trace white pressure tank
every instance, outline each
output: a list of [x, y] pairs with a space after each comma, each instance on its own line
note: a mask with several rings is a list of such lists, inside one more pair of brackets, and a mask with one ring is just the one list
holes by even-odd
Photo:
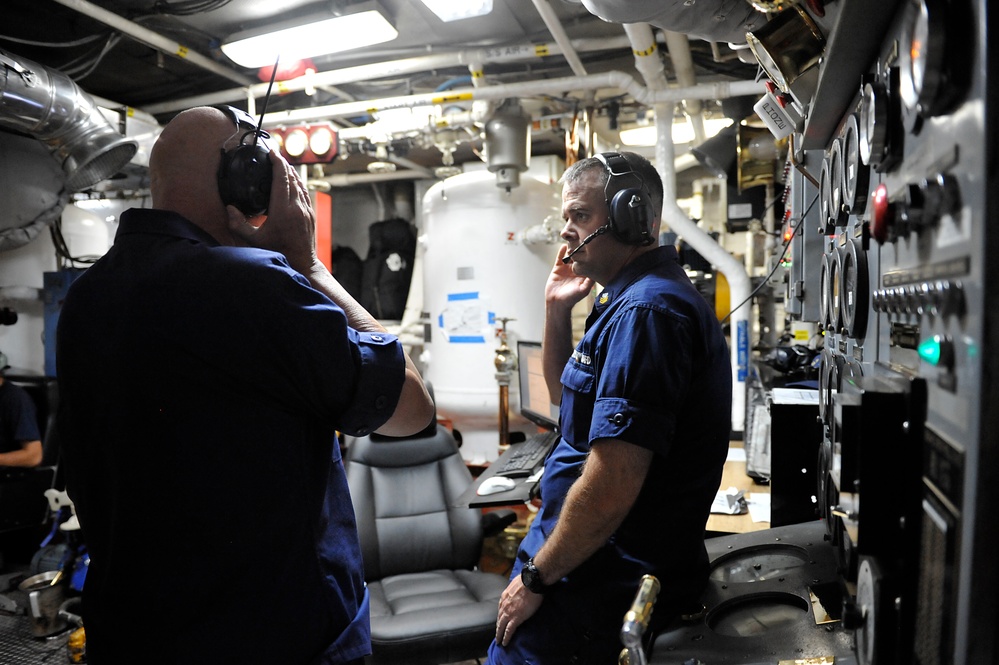
[[[483, 170], [450, 177], [429, 189], [423, 199], [424, 259], [424, 308], [430, 317], [429, 335], [424, 348], [425, 376], [433, 385], [438, 413], [451, 421], [463, 437], [462, 454], [467, 461], [487, 461], [497, 458], [499, 438], [499, 389], [494, 361], [502, 318], [513, 319], [507, 323], [508, 344], [515, 353], [517, 340], [541, 341], [544, 321], [544, 287], [561, 242], [557, 236], [561, 187], [556, 183], [549, 184], [532, 177], [523, 177], [520, 186], [509, 190], [497, 186], [495, 175]], [[530, 424], [518, 416], [517, 374], [510, 376], [510, 429], [530, 430]], [[535, 233], [548, 219], [547, 233]]]

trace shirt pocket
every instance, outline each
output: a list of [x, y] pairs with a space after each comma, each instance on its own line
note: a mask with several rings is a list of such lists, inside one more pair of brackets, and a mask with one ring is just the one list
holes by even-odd
[[594, 406], [596, 381], [594, 372], [592, 367], [572, 361], [566, 365], [561, 376], [561, 382], [563, 386], [563, 393], [560, 411], [560, 421], [561, 435], [572, 445], [578, 449], [584, 449], [589, 441], [590, 423]]

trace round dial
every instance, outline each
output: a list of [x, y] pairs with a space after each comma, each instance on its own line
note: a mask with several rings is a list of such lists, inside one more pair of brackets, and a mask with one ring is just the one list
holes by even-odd
[[819, 381], [819, 415], [821, 420], [825, 422], [831, 406], [831, 391], [830, 382], [833, 365], [834, 367], [832, 352], [828, 349], [823, 349], [820, 356]]
[[843, 206], [844, 176], [842, 152], [842, 141], [838, 138], [833, 141], [830, 151], [829, 159], [830, 197], [830, 218], [835, 226], [846, 226], [847, 218]]
[[878, 603], [878, 577], [869, 558], [864, 560], [860, 563], [857, 578], [856, 603], [864, 619], [857, 636], [857, 650], [858, 660], [864, 665], [873, 665], [874, 661], [876, 635], [875, 630], [875, 622], [879, 610]]
[[832, 202], [831, 198], [832, 188], [829, 158], [828, 157], [823, 160], [820, 171], [818, 200], [820, 208], [820, 221], [822, 228], [822, 233], [827, 235], [833, 233]]
[[831, 291], [829, 285], [831, 262], [829, 255], [823, 255], [820, 267], [820, 302], [820, 322], [824, 328], [828, 328], [831, 324], [830, 314], [831, 308]]
[[849, 338], [862, 339], [866, 336], [867, 319], [870, 295], [868, 264], [866, 254], [859, 242], [852, 239], [848, 244], [843, 255], [842, 268], [842, 322]]
[[859, 122], [859, 147], [861, 162], [866, 165], [876, 168], [883, 162], [887, 154], [888, 120], [888, 113], [889, 103], [887, 90], [882, 84], [875, 82], [865, 84], [862, 94], [862, 101]]
[[842, 265], [842, 252], [834, 249], [835, 253], [831, 256], [829, 280], [830, 300], [830, 328], [835, 332], [839, 332], [842, 324], [842, 285], [841, 281]]
[[908, 7], [905, 24], [906, 30], [903, 40], [904, 47], [900, 49], [900, 93], [902, 102], [908, 109], [916, 111], [921, 115], [933, 115], [934, 105], [941, 90], [944, 74], [944, 57], [946, 49], [946, 20], [943, 14], [943, 7], [938, 0], [913, 0]]
[[864, 164], [861, 159], [859, 120], [856, 114], [851, 114], [847, 119], [843, 139], [843, 147], [842, 151], [844, 178], [844, 204], [850, 214], [859, 214], [863, 212], [867, 201], [870, 178], [869, 167]]

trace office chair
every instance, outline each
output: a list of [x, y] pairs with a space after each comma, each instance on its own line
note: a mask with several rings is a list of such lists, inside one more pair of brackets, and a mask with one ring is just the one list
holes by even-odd
[[42, 376], [24, 376], [7, 374], [5, 380], [22, 388], [29, 394], [35, 404], [43, 448], [43, 457], [40, 465], [33, 468], [0, 467], [0, 533], [42, 525], [47, 520], [49, 508], [44, 492], [55, 485], [57, 472], [58, 448], [55, 423], [58, 404], [58, 386], [55, 378]]
[[[505, 576], [476, 570], [485, 530], [498, 532], [517, 517], [511, 509], [482, 514], [479, 510], [451, 505], [473, 481], [451, 433], [435, 420], [427, 429], [411, 437], [397, 438], [376, 435], [347, 439], [346, 472], [356, 516], [368, 589], [370, 596], [372, 655], [367, 661], [373, 665], [396, 663], [415, 665], [450, 663], [484, 656], [495, 633], [499, 597], [509, 581]], [[495, 523], [483, 526], [483, 516]]]

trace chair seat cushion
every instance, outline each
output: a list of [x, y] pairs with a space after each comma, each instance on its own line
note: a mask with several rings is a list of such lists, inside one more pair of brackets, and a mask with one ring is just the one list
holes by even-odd
[[508, 583], [507, 578], [496, 574], [467, 570], [435, 570], [419, 573], [403, 574], [369, 582], [372, 646], [378, 662], [418, 652], [427, 654], [431, 662], [444, 663], [483, 656], [495, 630], [499, 598]]

